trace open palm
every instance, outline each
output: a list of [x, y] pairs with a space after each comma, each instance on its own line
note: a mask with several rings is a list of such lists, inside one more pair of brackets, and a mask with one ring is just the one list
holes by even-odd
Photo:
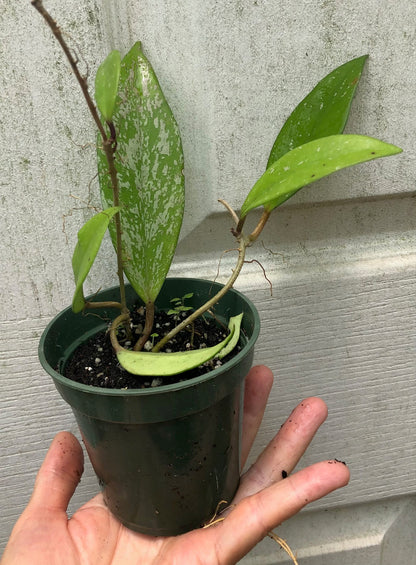
[[[326, 403], [317, 398], [308, 398], [299, 404], [274, 438], [251, 468], [242, 476], [240, 486], [232, 505], [213, 526], [192, 531], [176, 537], [151, 537], [132, 532], [120, 524], [108, 510], [100, 494], [83, 506], [68, 520], [66, 512], [68, 504], [81, 477], [83, 469], [83, 452], [78, 440], [69, 432], [62, 432], [55, 437], [38, 475], [31, 500], [16, 524], [0, 565], [167, 565], [222, 565], [235, 564], [271, 530], [309, 503], [348, 483], [349, 473], [345, 465], [332, 461], [318, 463], [289, 476], [327, 415]], [[252, 368], [246, 380], [242, 456], [244, 464], [261, 421], [273, 378], [271, 372], [264, 366]]]

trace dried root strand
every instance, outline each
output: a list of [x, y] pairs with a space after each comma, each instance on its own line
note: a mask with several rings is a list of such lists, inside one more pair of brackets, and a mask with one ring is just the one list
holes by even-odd
[[[213, 526], [225, 520], [226, 516], [221, 517], [221, 514], [226, 510], [230, 509], [234, 505], [228, 506], [228, 501], [222, 500], [217, 504], [215, 512], [213, 516], [203, 527], [205, 529]], [[292, 560], [294, 565], [299, 565], [295, 555], [286, 541], [278, 536], [273, 532], [268, 532], [267, 536], [276, 542], [287, 554]], [[225, 505], [223, 509], [220, 508]]]
[[297, 560], [293, 552], [287, 542], [283, 539], [278, 536], [274, 533], [270, 532], [266, 535], [275, 541], [288, 555], [292, 560], [294, 564], [295, 565], [299, 565]]
[[[212, 518], [205, 524], [204, 523], [203, 529], [216, 525], [216, 524], [221, 522], [226, 518], [224, 517], [217, 517], [223, 512], [230, 507], [228, 502], [224, 500], [221, 500], [217, 505], [215, 512]], [[220, 510], [221, 506], [225, 506], [224, 505], [226, 506]]]

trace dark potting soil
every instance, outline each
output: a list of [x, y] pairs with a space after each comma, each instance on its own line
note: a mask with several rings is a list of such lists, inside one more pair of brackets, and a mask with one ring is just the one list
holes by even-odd
[[[65, 377], [77, 382], [102, 388], [117, 389], [130, 389], [147, 388], [176, 383], [205, 374], [221, 365], [234, 356], [240, 350], [240, 346], [221, 360], [215, 358], [196, 368], [181, 374], [167, 377], [148, 377], [133, 375], [120, 366], [110, 342], [109, 331], [104, 331], [97, 334], [77, 348], [65, 367], [64, 372]], [[164, 348], [163, 352], [175, 352], [214, 346], [223, 340], [228, 335], [228, 328], [220, 326], [213, 318], [207, 316], [199, 318], [190, 326], [178, 333]], [[150, 338], [144, 348], [150, 350], [152, 346], [152, 340], [158, 341], [183, 319], [190, 312], [181, 312], [176, 317], [161, 311], [156, 313], [153, 333], [158, 335]], [[140, 307], [131, 311], [133, 342], [139, 338], [143, 329], [145, 319], [144, 309]], [[120, 343], [127, 348], [132, 347], [132, 343], [124, 336], [124, 330], [120, 327], [117, 335]]]

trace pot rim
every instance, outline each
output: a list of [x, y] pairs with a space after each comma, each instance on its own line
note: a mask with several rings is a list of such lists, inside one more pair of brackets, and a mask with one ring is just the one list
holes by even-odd
[[[58, 319], [65, 313], [72, 310], [70, 306], [61, 311], [48, 323], [41, 336], [38, 348], [38, 356], [42, 366], [52, 378], [65, 386], [87, 394], [96, 395], [120, 397], [131, 396], [151, 396], [167, 394], [188, 388], [196, 386], [202, 382], [206, 382], [216, 378], [222, 373], [239, 364], [254, 345], [258, 337], [260, 330], [260, 320], [258, 312], [252, 301], [246, 297], [243, 293], [233, 288], [226, 293], [234, 293], [245, 301], [251, 312], [254, 321], [252, 333], [240, 352], [223, 365], [205, 374], [180, 382], [151, 388], [135, 389], [110, 389], [102, 388], [75, 382], [67, 378], [58, 372], [51, 366], [46, 358], [44, 351], [44, 346], [48, 333]], [[165, 280], [184, 280], [189, 284], [190, 281], [210, 283], [215, 282], [207, 279], [203, 279], [190, 277], [170, 277]], [[104, 290], [116, 289], [117, 285]], [[215, 284], [223, 286], [220, 282]]]

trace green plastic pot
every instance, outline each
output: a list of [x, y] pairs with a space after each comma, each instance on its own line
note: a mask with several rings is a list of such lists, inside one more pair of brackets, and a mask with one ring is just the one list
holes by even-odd
[[[78, 424], [90, 459], [103, 491], [104, 499], [112, 513], [128, 528], [150, 535], [177, 535], [200, 526], [214, 516], [219, 501], [231, 501], [238, 486], [240, 473], [240, 449], [243, 391], [244, 379], [252, 364], [254, 345], [259, 333], [259, 316], [253, 304], [238, 291], [230, 290], [215, 308], [216, 315], [225, 322], [231, 316], [244, 312], [241, 341], [242, 349], [231, 361], [205, 375], [179, 383], [147, 389], [111, 390], [80, 384], [66, 378], [62, 374], [65, 364], [78, 345], [105, 328], [117, 312], [113, 309], [94, 310], [94, 315], [75, 314], [68, 308], [55, 317], [43, 333], [39, 347], [39, 361], [52, 378], [63, 399], [70, 404]], [[220, 284], [198, 279], [171, 278], [166, 281], [157, 301], [157, 308], [169, 309], [171, 298], [192, 292], [191, 305], [198, 306], [220, 289]], [[101, 301], [118, 300], [118, 286], [98, 294], [94, 299]], [[138, 299], [132, 288], [127, 286], [127, 303], [132, 306]]]

